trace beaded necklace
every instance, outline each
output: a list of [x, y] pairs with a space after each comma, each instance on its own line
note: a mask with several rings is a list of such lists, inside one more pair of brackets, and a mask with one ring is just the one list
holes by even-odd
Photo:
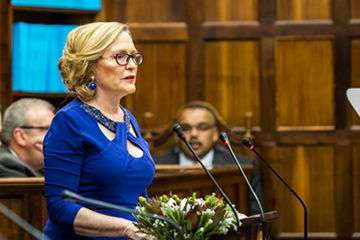
[[[117, 123], [114, 121], [110, 119], [101, 113], [101, 111], [96, 108], [85, 103], [83, 103], [80, 107], [85, 110], [88, 114], [96, 118], [98, 122], [111, 131], [115, 133], [116, 131], [116, 127]], [[125, 120], [127, 127], [128, 133], [130, 130], [130, 117], [126, 109], [121, 106], [120, 107], [123, 111], [124, 112]]]

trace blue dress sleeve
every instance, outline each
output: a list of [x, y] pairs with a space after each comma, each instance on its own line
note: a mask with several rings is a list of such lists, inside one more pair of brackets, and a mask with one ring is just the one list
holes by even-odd
[[144, 189], [144, 190], [141, 194], [141, 196], [147, 199], [148, 199], [147, 190], [148, 189]]
[[77, 213], [82, 206], [73, 202], [66, 202], [60, 197], [63, 190], [67, 189], [74, 192], [78, 192], [79, 185], [83, 163], [84, 155], [84, 150], [82, 146], [83, 137], [81, 131], [80, 125], [73, 116], [75, 115], [67, 112], [59, 111], [56, 115], [44, 140], [45, 182], [45, 194], [49, 218], [52, 223], [62, 227], [68, 231], [73, 232], [73, 223]]

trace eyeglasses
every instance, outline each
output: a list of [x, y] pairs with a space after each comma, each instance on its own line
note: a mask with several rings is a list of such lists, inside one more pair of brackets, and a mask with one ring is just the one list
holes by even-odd
[[48, 127], [42, 127], [38, 126], [40, 127], [26, 125], [24, 126], [20, 126], [20, 128], [25, 129], [36, 129], [43, 130], [47, 130], [50, 128]]
[[188, 124], [180, 124], [181, 128], [182, 128], [183, 132], [187, 132], [192, 131], [193, 128], [196, 128], [197, 131], [199, 131], [203, 132], [209, 130], [214, 127], [215, 127], [215, 125], [211, 125], [204, 123], [200, 123], [200, 124], [196, 126], [192, 126]]
[[132, 54], [122, 53], [116, 54], [112, 56], [104, 57], [99, 57], [102, 58], [114, 58], [117, 64], [121, 66], [124, 66], [128, 64], [131, 58], [135, 65], [140, 65], [143, 61], [143, 54], [139, 52], [137, 52]]

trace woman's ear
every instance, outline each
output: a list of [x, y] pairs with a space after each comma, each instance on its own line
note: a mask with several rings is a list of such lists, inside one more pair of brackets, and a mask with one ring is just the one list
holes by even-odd
[[17, 144], [18, 145], [22, 147], [25, 147], [26, 145], [26, 138], [25, 134], [26, 134], [21, 128], [17, 127], [13, 130], [13, 138], [14, 140]]

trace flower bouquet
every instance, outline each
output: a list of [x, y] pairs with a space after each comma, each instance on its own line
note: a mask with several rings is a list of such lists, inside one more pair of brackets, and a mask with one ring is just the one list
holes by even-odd
[[[236, 220], [229, 205], [226, 204], [222, 198], [216, 197], [215, 193], [206, 196], [205, 199], [200, 198], [196, 198], [196, 193], [193, 193], [193, 196], [182, 199], [180, 199], [177, 195], [170, 193], [170, 196], [165, 195], [153, 198], [147, 202], [145, 198], [140, 197], [136, 211], [140, 213], [145, 213], [156, 214], [171, 219], [180, 226], [184, 234], [184, 238], [188, 240], [204, 240], [209, 239], [209, 237], [216, 234], [221, 235], [225, 235], [230, 227], [233, 227], [236, 231]], [[176, 228], [167, 222], [145, 216], [140, 215], [134, 215], [138, 221], [135, 225], [145, 233], [153, 236], [158, 240], [180, 240], [181, 238]]]

